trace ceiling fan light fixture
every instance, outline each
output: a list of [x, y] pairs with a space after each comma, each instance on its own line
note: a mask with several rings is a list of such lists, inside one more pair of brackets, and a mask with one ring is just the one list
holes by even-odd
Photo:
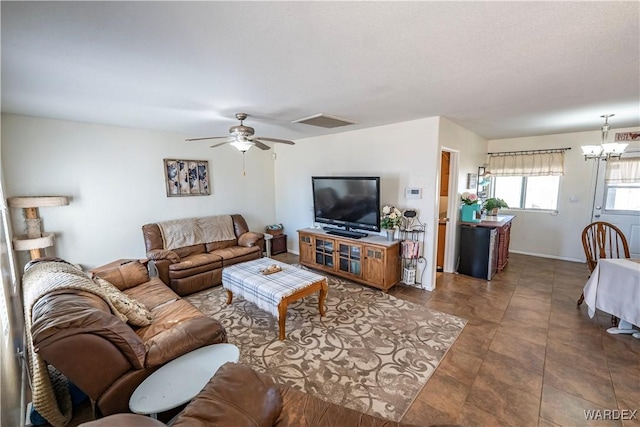
[[238, 135], [235, 141], [231, 142], [230, 145], [231, 145], [243, 153], [249, 150], [253, 144], [252, 142], [247, 139], [242, 135]]
[[281, 143], [291, 145], [295, 145], [294, 141], [267, 137], [254, 137], [254, 128], [243, 125], [243, 120], [247, 118], [247, 113], [237, 113], [236, 118], [240, 120], [240, 124], [230, 127], [229, 131], [230, 135], [226, 136], [219, 136], [199, 138], [190, 138], [185, 141], [197, 141], [214, 139], [221, 139], [225, 141], [209, 146], [212, 148], [218, 147], [227, 144], [231, 145], [241, 152], [244, 153], [254, 146], [261, 150], [268, 150], [271, 148], [263, 142]]

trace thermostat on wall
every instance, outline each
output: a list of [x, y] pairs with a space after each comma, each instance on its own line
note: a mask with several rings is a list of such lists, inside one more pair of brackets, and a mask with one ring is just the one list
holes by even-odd
[[420, 199], [422, 196], [422, 189], [417, 187], [409, 187], [405, 188], [405, 198], [408, 199]]

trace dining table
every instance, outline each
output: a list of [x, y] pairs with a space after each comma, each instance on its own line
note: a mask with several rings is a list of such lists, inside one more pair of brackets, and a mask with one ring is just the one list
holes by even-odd
[[597, 309], [620, 318], [618, 327], [609, 328], [607, 332], [614, 334], [632, 334], [636, 338], [640, 338], [640, 331], [634, 329], [633, 325], [640, 326], [640, 260], [624, 258], [600, 258], [583, 290], [584, 294], [584, 300], [588, 307], [588, 315], [593, 318]]

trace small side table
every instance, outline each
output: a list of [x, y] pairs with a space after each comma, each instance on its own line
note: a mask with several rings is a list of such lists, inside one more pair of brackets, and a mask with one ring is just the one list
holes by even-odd
[[194, 350], [173, 360], [160, 368], [148, 377], [136, 388], [129, 401], [129, 408], [134, 413], [148, 415], [157, 420], [157, 414], [177, 407], [193, 399], [204, 387], [210, 379], [224, 363], [239, 361], [239, 349], [233, 344], [214, 344]]
[[272, 242], [271, 245], [271, 253], [274, 255], [287, 252], [286, 234], [280, 234], [282, 235], [273, 236]]
[[268, 233], [264, 233], [265, 247], [266, 257], [271, 257], [271, 240], [273, 239], [273, 235], [272, 235]]

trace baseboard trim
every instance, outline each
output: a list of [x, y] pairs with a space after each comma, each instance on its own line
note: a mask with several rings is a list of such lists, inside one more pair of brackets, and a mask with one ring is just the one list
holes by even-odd
[[554, 259], [565, 261], [581, 263], [586, 263], [586, 259], [577, 259], [566, 257], [561, 257], [552, 255], [537, 253], [526, 252], [526, 251], [509, 250], [510, 253], [515, 253], [523, 255], [533, 256], [545, 258]]

